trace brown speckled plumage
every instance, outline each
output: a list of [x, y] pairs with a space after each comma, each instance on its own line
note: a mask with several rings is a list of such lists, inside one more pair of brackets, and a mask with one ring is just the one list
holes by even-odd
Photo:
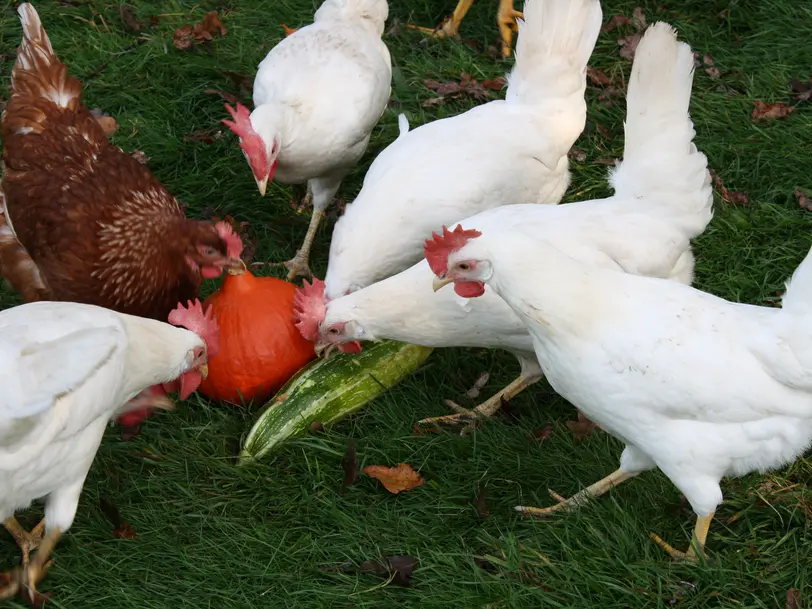
[[68, 75], [66, 66], [58, 60], [34, 10], [23, 14], [24, 37], [12, 73], [12, 92], [2, 116], [3, 160], [5, 166], [0, 188], [5, 197], [6, 217], [0, 216], [0, 272], [28, 301], [47, 299], [92, 303], [121, 312], [164, 320], [177, 303], [196, 298], [201, 282], [201, 273], [187, 262], [187, 255], [202, 244], [225, 254], [226, 247], [212, 223], [188, 220], [176, 200], [143, 165], [110, 143], [102, 128], [81, 102], [81, 83]]

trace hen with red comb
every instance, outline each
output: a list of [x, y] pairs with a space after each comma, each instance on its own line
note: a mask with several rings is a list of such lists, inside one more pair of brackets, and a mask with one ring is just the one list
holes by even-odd
[[447, 266], [448, 256], [453, 252], [461, 248], [471, 239], [481, 236], [481, 232], [474, 229], [466, 230], [459, 224], [453, 231], [449, 231], [444, 225], [442, 228], [442, 234], [432, 233], [432, 238], [425, 241], [424, 248], [425, 257], [432, 271], [438, 276], [444, 275], [447, 271]]
[[240, 145], [261, 195], [265, 194], [269, 182], [275, 179], [284, 184], [307, 184], [306, 204], [312, 202], [313, 210], [309, 226], [302, 243], [295, 256], [284, 264], [289, 270], [288, 281], [299, 275], [310, 276], [309, 255], [321, 218], [336, 194], [344, 177], [352, 170], [366, 150], [372, 130], [385, 110], [389, 98], [391, 78], [391, 61], [388, 49], [381, 39], [389, 9], [386, 0], [326, 0], [315, 13], [314, 22], [286, 37], [270, 51], [260, 64], [254, 82], [252, 111], [239, 104], [236, 109], [225, 106], [232, 119], [223, 121], [240, 139]]

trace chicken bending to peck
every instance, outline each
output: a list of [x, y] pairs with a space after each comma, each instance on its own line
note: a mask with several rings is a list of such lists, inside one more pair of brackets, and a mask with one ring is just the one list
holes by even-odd
[[[546, 509], [519, 507], [520, 512], [542, 515], [575, 507], [644, 471], [659, 468], [684, 494], [697, 516], [690, 549], [686, 552], [677, 551], [653, 533], [651, 537], [673, 557], [693, 559], [703, 553], [713, 515], [723, 499], [720, 479], [779, 467], [799, 457], [812, 443], [812, 250], [788, 282], [781, 309], [730, 302], [679, 283], [625, 274], [582, 263], [548, 242], [531, 239], [515, 232], [476, 235], [447, 256], [447, 271], [437, 280], [461, 285], [486, 283], [510, 306], [531, 334], [536, 355], [552, 387], [593, 421], [625, 443], [618, 470], [561, 503]], [[673, 68], [675, 54], [681, 67], [692, 64], [690, 49], [671, 40], [671, 28], [660, 22], [648, 30], [638, 46], [635, 62], [642, 58], [663, 71]]]
[[495, 206], [519, 203], [558, 204], [568, 187], [570, 177], [567, 153], [586, 125], [586, 68], [601, 26], [602, 13], [599, 0], [527, 0], [520, 29], [515, 64], [508, 77], [507, 99], [491, 101], [457, 116], [431, 122], [409, 132], [406, 117], [401, 117], [401, 135], [377, 157], [366, 174], [361, 192], [335, 224], [325, 280], [327, 298], [334, 299], [409, 268], [423, 257], [423, 243], [440, 225], [447, 225]]
[[[109, 420], [123, 411], [131, 399], [149, 387], [179, 380], [185, 394], [192, 393], [207, 372], [207, 358], [216, 352], [218, 330], [214, 320], [203, 316], [198, 304], [188, 309], [181, 307], [172, 312], [173, 322], [187, 329], [86, 304], [55, 302], [36, 302], [0, 312], [0, 456], [0, 519], [23, 550], [23, 566], [6, 577], [8, 583], [0, 591], [0, 599], [9, 599], [20, 591], [34, 597], [36, 586], [47, 570], [49, 556], [61, 535], [69, 529], [74, 520], [81, 491]], [[23, 530], [13, 514], [41, 497], [45, 499], [45, 519], [30, 533]], [[29, 553], [39, 545], [37, 553], [29, 561]]]
[[[500, 32], [502, 53], [505, 58], [510, 56], [513, 34], [518, 31], [517, 19], [522, 19], [524, 14], [514, 9], [514, 0], [499, 0], [499, 6], [496, 20]], [[448, 37], [459, 38], [459, 26], [473, 4], [474, 0], [460, 0], [451, 16], [446, 19], [436, 28], [429, 28], [414, 26], [408, 26], [439, 38]]]
[[505, 349], [518, 358], [522, 372], [515, 381], [470, 412], [429, 419], [424, 422], [467, 422], [462, 432], [470, 431], [478, 418], [495, 413], [501, 405], [543, 376], [535, 355], [532, 338], [519, 317], [499, 296], [479, 283], [459, 284], [452, 290], [432, 291], [432, 276], [443, 273], [448, 253], [469, 238], [462, 227], [474, 227], [487, 233], [507, 231], [548, 242], [575, 259], [586, 264], [690, 284], [694, 274], [690, 240], [702, 233], [712, 218], [712, 193], [706, 158], [693, 144], [694, 131], [689, 112], [693, 65], [686, 45], [675, 47], [673, 35], [665, 32], [655, 46], [664, 45], [664, 51], [651, 60], [652, 41], [648, 41], [634, 61], [627, 102], [625, 159], [609, 175], [615, 193], [611, 198], [560, 205], [505, 205], [471, 216], [427, 242], [426, 259], [405, 271], [360, 290], [322, 304], [323, 283], [303, 287], [297, 293], [296, 304], [299, 328], [323, 350], [337, 344], [345, 350], [358, 350], [357, 341], [391, 339], [432, 347], [472, 347]]
[[[226, 268], [242, 268], [240, 240], [228, 224], [189, 220], [173, 197], [145, 166], [109, 142], [107, 136], [81, 100], [81, 83], [69, 75], [66, 65], [59, 60], [32, 4], [22, 3], [18, 9], [24, 34], [12, 72], [11, 93], [2, 116], [3, 156], [4, 168], [0, 188], [0, 273], [27, 301], [52, 300], [93, 304], [124, 313], [165, 321], [177, 304], [197, 298], [203, 278], [218, 278]], [[147, 392], [140, 399], [144, 406], [166, 404], [161, 392]]]
[[260, 64], [254, 83], [252, 112], [239, 103], [236, 109], [225, 105], [233, 119], [222, 121], [239, 136], [241, 149], [249, 164], [261, 195], [265, 194], [268, 182], [274, 179], [285, 184], [307, 183], [307, 200], [312, 202], [313, 210], [307, 234], [295, 257], [284, 264], [289, 270], [289, 281], [298, 275], [310, 276], [309, 253], [321, 219], [344, 179], [364, 154], [370, 139], [371, 132], [386, 109], [391, 89], [391, 61], [389, 51], [381, 39], [388, 12], [387, 0], [325, 0], [315, 14], [313, 24], [297, 30], [274, 47]]

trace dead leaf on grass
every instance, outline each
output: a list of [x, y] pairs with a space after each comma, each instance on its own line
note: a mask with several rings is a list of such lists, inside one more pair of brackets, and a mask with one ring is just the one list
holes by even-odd
[[786, 599], [786, 609], [801, 609], [800, 593], [797, 589], [791, 588], [787, 590]]
[[218, 11], [214, 10], [206, 13], [201, 22], [191, 26], [187, 25], [176, 29], [174, 33], [174, 43], [175, 47], [181, 50], [185, 50], [191, 47], [195, 43], [201, 43], [211, 41], [216, 36], [224, 37], [227, 33], [228, 29], [224, 27], [220, 20]]
[[89, 111], [93, 117], [94, 117], [102, 128], [106, 135], [110, 136], [118, 130], [119, 126], [113, 117], [103, 112], [98, 108], [95, 108]]
[[727, 189], [719, 175], [714, 170], [709, 170], [711, 177], [713, 186], [718, 190], [723, 201], [733, 204], [741, 205], [745, 205], [749, 202], [749, 198], [743, 191], [731, 191]]
[[611, 78], [601, 70], [591, 67], [587, 67], [587, 75], [590, 80], [594, 85], [602, 87], [606, 87], [612, 84]]
[[623, 25], [631, 25], [635, 29], [635, 33], [618, 38], [617, 42], [620, 47], [620, 56], [632, 62], [637, 48], [647, 24], [645, 13], [641, 7], [636, 7], [633, 11], [631, 19], [621, 16], [616, 16], [604, 27], [604, 31], [609, 31]]
[[809, 101], [812, 97], [812, 77], [808, 81], [794, 80], [790, 81], [789, 85], [793, 95], [792, 94], [793, 101], [797, 104]]
[[418, 564], [417, 559], [411, 556], [405, 555], [396, 555], [394, 556], [385, 557], [381, 560], [370, 560], [366, 561], [359, 566], [358, 571], [364, 573], [370, 573], [387, 580], [391, 580], [391, 583], [403, 587], [410, 587], [412, 582], [412, 575], [415, 568]]
[[239, 102], [238, 98], [234, 95], [220, 90], [214, 89], [208, 89], [203, 91], [204, 94], [217, 95], [222, 99], [229, 103], [233, 104], [237, 104]]
[[808, 211], [812, 211], [812, 198], [804, 191], [799, 188], [794, 191], [799, 206], [803, 209]]
[[567, 421], [567, 425], [571, 430], [575, 439], [579, 441], [589, 436], [597, 426], [595, 423], [590, 420], [579, 411], [578, 412], [578, 417], [577, 421]]
[[324, 426], [321, 422], [317, 421], [313, 421], [310, 425], [309, 431], [311, 434], [315, 434], [320, 433], [324, 431]]
[[487, 383], [489, 379], [489, 372], [482, 372], [477, 379], [474, 384], [465, 394], [468, 398], [475, 399], [480, 395], [482, 389]]
[[344, 472], [344, 477], [339, 491], [339, 495], [343, 496], [349, 486], [354, 485], [358, 478], [358, 467], [355, 442], [354, 439], [350, 439], [344, 456], [342, 459], [342, 465]]
[[371, 465], [364, 468], [363, 473], [380, 481], [389, 493], [397, 494], [403, 491], [408, 491], [422, 485], [425, 481], [409, 464], [402, 463], [394, 467], [389, 467], [377, 465]]
[[617, 40], [618, 45], [621, 47], [619, 52], [620, 56], [631, 61], [633, 61], [637, 48], [642, 37], [642, 33], [638, 33], [630, 35], [624, 36]]
[[243, 98], [251, 98], [253, 91], [253, 76], [249, 75], [245, 75], [231, 70], [219, 70], [222, 74], [230, 79], [233, 83], [238, 95]]
[[535, 440], [541, 442], [545, 440], [550, 437], [553, 431], [553, 427], [552, 423], [547, 423], [544, 427], [535, 430], [530, 434], [526, 436], [529, 439]]
[[224, 133], [220, 130], [208, 129], [209, 130], [204, 129], [202, 130], [197, 130], [188, 134], [184, 135], [183, 140], [187, 142], [196, 142], [211, 143], [222, 138]]
[[285, 23], [281, 24], [285, 34], [285, 38], [296, 32], [299, 28], [291, 28], [286, 25]]
[[487, 504], [487, 487], [485, 483], [481, 483], [478, 487], [473, 500], [473, 503], [477, 516], [483, 520], [489, 516], [489, 510]]
[[713, 58], [710, 54], [706, 53], [703, 57], [703, 63], [705, 67], [705, 71], [712, 80], [716, 80], [720, 78], [720, 73], [719, 69], [715, 66]]
[[132, 8], [126, 5], [121, 5], [119, 9], [120, 16], [125, 27], [125, 29], [135, 32], [139, 32], [144, 25], [144, 23], [138, 20], [133, 13]]
[[131, 152], [131, 156], [140, 163], [146, 165], [151, 158], [147, 156], [142, 150], [136, 149]]
[[642, 7], [635, 7], [633, 11], [632, 18], [632, 22], [635, 27], [639, 30], [644, 30], [647, 26], [647, 22], [646, 18], [645, 13]]
[[[438, 96], [425, 100], [421, 106], [428, 107], [445, 103], [446, 100], [464, 97], [469, 97], [481, 101], [494, 98], [493, 87], [496, 80], [479, 82], [468, 73], [462, 72], [459, 81], [455, 81], [441, 82], [429, 79], [424, 79], [424, 84], [429, 90], [434, 91]], [[488, 87], [484, 83], [489, 83]]]
[[568, 157], [575, 162], [582, 163], [586, 161], [586, 152], [578, 148], [572, 147], [568, 153]]
[[100, 499], [100, 507], [102, 511], [114, 527], [113, 536], [120, 538], [134, 538], [136, 535], [129, 523], [122, 519], [116, 506], [109, 500], [102, 496]]
[[761, 100], [755, 100], [754, 107], [752, 114], [752, 121], [754, 122], [772, 119], [780, 119], [784, 118], [795, 111], [795, 107], [780, 103], [776, 103], [770, 104], [766, 103]]
[[612, 166], [616, 165], [616, 159], [603, 157], [594, 161], [594, 164], [606, 165], [607, 166]]
[[614, 15], [608, 23], [601, 28], [601, 31], [608, 32], [613, 30], [620, 26], [628, 24], [630, 21], [628, 18], [622, 15]]

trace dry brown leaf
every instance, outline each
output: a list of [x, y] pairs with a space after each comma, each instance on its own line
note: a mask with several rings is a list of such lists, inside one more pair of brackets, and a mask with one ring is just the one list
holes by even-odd
[[798, 201], [799, 206], [803, 209], [808, 211], [812, 211], [812, 197], [805, 192], [799, 188], [794, 191], [794, 193]]
[[633, 10], [632, 19], [632, 23], [638, 30], [643, 30], [646, 28], [647, 24], [645, 13], [642, 7], [637, 7]]
[[126, 29], [135, 32], [139, 32], [143, 26], [144, 23], [137, 20], [131, 8], [126, 5], [122, 5], [119, 9], [120, 15]]
[[286, 25], [285, 23], [281, 24], [281, 25], [287, 38], [289, 36], [298, 30], [298, 28], [291, 28]]
[[219, 32], [220, 37], [225, 37], [229, 30], [221, 23], [218, 12], [217, 10], [213, 10], [206, 13], [200, 24], [196, 25], [195, 29], [215, 37]]
[[616, 165], [616, 159], [603, 157], [598, 159], [594, 161], [594, 164], [604, 165], [608, 166], [612, 166]]
[[405, 491], [411, 490], [423, 484], [425, 480], [408, 464], [402, 463], [394, 467], [389, 467], [377, 465], [371, 465], [364, 468], [363, 473], [380, 481], [388, 492], [395, 494]]
[[549, 423], [542, 428], [532, 431], [532, 435], [528, 435], [527, 438], [541, 442], [545, 440], [550, 437], [553, 431], [553, 427], [552, 423]]
[[749, 202], [749, 198], [743, 191], [731, 191], [727, 189], [719, 175], [714, 170], [709, 170], [712, 180], [712, 184], [719, 192], [722, 199], [723, 200], [729, 203], [740, 205], [745, 205]]
[[98, 108], [90, 110], [91, 115], [95, 118], [107, 136], [110, 136], [118, 130], [119, 126], [113, 117], [103, 112]]
[[222, 138], [223, 134], [222, 130], [209, 129], [209, 130], [204, 129], [202, 130], [198, 130], [185, 135], [183, 138], [185, 142], [196, 142], [211, 143]]
[[473, 503], [476, 513], [479, 518], [484, 519], [490, 515], [487, 503], [487, 487], [485, 483], [481, 483], [478, 487], [473, 500]]
[[173, 38], [174, 46], [180, 50], [184, 50], [190, 48], [194, 42], [194, 35], [192, 29], [192, 27], [187, 25], [176, 29], [174, 32]]
[[586, 153], [582, 150], [578, 148], [573, 147], [568, 153], [568, 157], [572, 160], [577, 162], [582, 163], [586, 161]]
[[505, 87], [506, 82], [505, 78], [500, 76], [495, 78], [482, 81], [481, 84], [488, 89], [496, 91], [500, 91]]
[[203, 91], [204, 94], [209, 94], [216, 95], [220, 96], [223, 100], [232, 104], [237, 104], [239, 100], [235, 95], [220, 90], [212, 89], [208, 89]]
[[349, 486], [353, 485], [357, 481], [358, 475], [358, 468], [355, 443], [354, 439], [350, 439], [344, 456], [342, 459], [342, 467], [344, 471], [344, 477], [339, 490], [339, 495], [343, 496]]
[[190, 48], [195, 42], [200, 43], [210, 41], [219, 34], [222, 38], [227, 34], [228, 29], [224, 27], [220, 20], [218, 12], [214, 10], [205, 14], [201, 22], [192, 26], [184, 26], [175, 30], [174, 35], [174, 44], [178, 49], [183, 50]]
[[784, 118], [795, 111], [795, 107], [780, 103], [769, 104], [764, 102], [761, 100], [755, 100], [754, 107], [752, 114], [752, 120], [753, 122], [771, 119], [780, 119]]
[[[491, 87], [497, 80], [479, 82], [469, 74], [462, 72], [459, 81], [441, 82], [429, 79], [424, 80], [424, 85], [429, 89], [437, 93], [437, 97], [428, 99], [423, 102], [423, 107], [428, 107], [444, 103], [446, 99], [452, 99], [466, 96], [479, 100], [491, 99], [495, 97]], [[485, 86], [485, 82], [489, 82], [489, 86]]]
[[594, 85], [602, 87], [606, 87], [610, 86], [612, 82], [610, 78], [602, 71], [598, 69], [587, 67], [587, 75], [590, 80]]
[[631, 61], [633, 61], [636, 50], [642, 37], [642, 33], [636, 33], [636, 34], [625, 36], [618, 39], [617, 42], [620, 47], [620, 56]]
[[720, 78], [720, 73], [719, 69], [715, 66], [713, 58], [710, 54], [706, 53], [703, 57], [703, 63], [705, 67], [705, 71], [712, 80], [716, 80]]
[[136, 149], [131, 152], [131, 156], [141, 164], [146, 164], [152, 158], [147, 156], [143, 151]]
[[571, 430], [575, 439], [579, 441], [590, 435], [597, 425], [586, 417], [578, 410], [578, 421], [567, 421], [567, 425]]
[[615, 15], [608, 23], [600, 29], [604, 32], [608, 32], [615, 29], [620, 26], [628, 24], [630, 21], [628, 18], [622, 15]]
[[812, 77], [808, 81], [792, 80], [789, 85], [793, 93], [793, 100], [796, 104], [808, 101], [812, 98]]
[[791, 588], [787, 590], [786, 601], [786, 609], [801, 609], [800, 593], [797, 589]]

